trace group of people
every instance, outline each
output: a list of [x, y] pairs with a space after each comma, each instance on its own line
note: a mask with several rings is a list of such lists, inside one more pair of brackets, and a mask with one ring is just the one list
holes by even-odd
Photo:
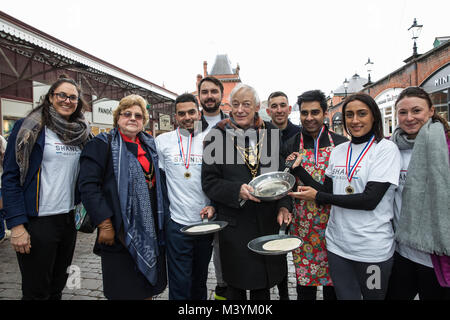
[[[383, 136], [381, 111], [369, 95], [359, 93], [348, 97], [343, 104], [344, 127], [350, 139], [330, 131], [324, 123], [327, 112], [326, 96], [319, 90], [306, 91], [298, 97], [302, 127], [293, 124], [287, 119], [292, 109], [284, 92], [276, 91], [269, 96], [266, 111], [273, 121], [266, 122], [259, 116], [260, 102], [256, 89], [241, 83], [230, 94], [231, 111], [229, 117], [220, 110], [224, 92], [222, 83], [213, 77], [205, 77], [198, 84], [198, 97], [185, 93], [175, 99], [176, 129], [154, 138], [143, 130], [149, 119], [145, 100], [136, 94], [124, 97], [113, 112], [114, 129], [94, 137], [82, 112], [85, 105], [80, 87], [71, 79], [63, 76], [51, 86], [41, 105], [15, 124], [8, 141], [3, 163], [2, 192], [6, 222], [21, 271], [23, 299], [60, 299], [67, 279], [67, 268], [72, 262], [77, 233], [74, 223], [74, 207], [82, 202], [98, 232], [93, 251], [101, 257], [104, 296], [109, 299], [150, 299], [168, 288], [170, 300], [207, 300], [208, 263], [213, 259], [217, 281], [215, 299], [246, 300], [263, 300], [270, 299], [270, 288], [278, 286], [280, 299], [288, 299], [286, 255], [261, 255], [249, 250], [247, 243], [256, 238], [277, 233], [283, 223], [290, 225], [290, 232], [303, 240], [301, 246], [293, 251], [298, 299], [316, 300], [317, 286], [323, 286], [323, 299], [412, 299], [418, 294], [421, 299], [450, 299], [448, 276], [444, 271], [450, 264], [449, 164], [450, 130], [447, 122], [438, 116], [427, 93], [419, 87], [406, 88], [395, 103], [399, 125], [390, 139]], [[297, 178], [294, 190], [280, 200], [267, 202], [259, 200], [248, 182], [264, 173], [284, 170], [285, 160], [294, 161], [290, 172]], [[229, 223], [220, 232], [191, 236], [181, 231], [185, 227], [201, 223], [206, 218]]]

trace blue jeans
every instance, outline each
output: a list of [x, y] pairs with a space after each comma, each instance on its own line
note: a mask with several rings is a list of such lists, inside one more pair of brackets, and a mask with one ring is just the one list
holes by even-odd
[[169, 300], [207, 300], [207, 288], [206, 284], [208, 273], [208, 268], [212, 253], [212, 246], [213, 234], [192, 236], [181, 233], [180, 230], [184, 225], [179, 224], [169, 218], [166, 227], [168, 276], [169, 284]]

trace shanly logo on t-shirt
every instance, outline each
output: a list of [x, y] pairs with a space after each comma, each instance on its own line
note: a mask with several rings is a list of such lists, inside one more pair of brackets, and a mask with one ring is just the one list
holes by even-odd
[[[190, 165], [201, 165], [202, 163], [202, 155], [192, 154], [191, 153], [189, 161]], [[183, 164], [184, 164], [184, 161], [182, 157], [178, 154], [179, 155], [173, 155], [172, 158], [172, 163], [176, 165]]]
[[[332, 171], [332, 175], [333, 179], [346, 180], [348, 179], [347, 175], [348, 171], [347, 172], [345, 166], [335, 166]], [[358, 166], [355, 171], [353, 175], [352, 179], [359, 179], [358, 175], [360, 170], [361, 166]]]
[[80, 150], [78, 146], [73, 146], [65, 145], [61, 143], [55, 143], [55, 146], [56, 154], [69, 155], [75, 154], [80, 152]]

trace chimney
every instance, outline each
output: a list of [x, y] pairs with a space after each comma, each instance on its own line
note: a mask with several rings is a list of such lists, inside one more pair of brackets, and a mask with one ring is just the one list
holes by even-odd
[[236, 69], [236, 75], [240, 76], [239, 75], [240, 67], [238, 63]]
[[204, 77], [207, 77], [208, 73], [207, 75], [207, 61], [204, 61], [203, 63]]
[[199, 83], [202, 79], [202, 75], [200, 74], [197, 75], [196, 88], [198, 88], [198, 85]]

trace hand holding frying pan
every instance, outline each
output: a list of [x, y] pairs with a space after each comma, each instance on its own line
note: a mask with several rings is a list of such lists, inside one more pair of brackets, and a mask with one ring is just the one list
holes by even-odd
[[[252, 199], [254, 198], [263, 201], [274, 201], [280, 199], [286, 195], [291, 190], [295, 183], [295, 177], [288, 172], [291, 167], [294, 163], [295, 159], [294, 160], [286, 161], [285, 165], [286, 167], [283, 172], [278, 171], [274, 172], [266, 173], [256, 177], [247, 185], [243, 185], [250, 194], [252, 198], [241, 197], [240, 206], [241, 208], [247, 200], [251, 200], [256, 201]], [[251, 187], [252, 189], [247, 188], [247, 187]]]

